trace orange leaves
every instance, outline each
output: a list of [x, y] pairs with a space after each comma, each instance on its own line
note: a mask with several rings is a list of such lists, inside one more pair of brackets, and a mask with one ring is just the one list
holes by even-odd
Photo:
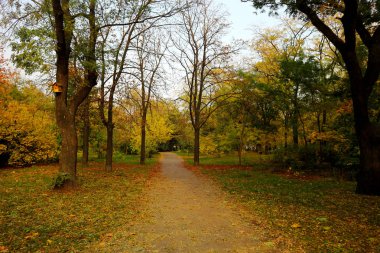
[[353, 102], [352, 100], [348, 100], [341, 105], [336, 111], [338, 114], [349, 114], [353, 113]]
[[9, 252], [8, 248], [4, 246], [0, 246], [0, 253], [4, 253]]

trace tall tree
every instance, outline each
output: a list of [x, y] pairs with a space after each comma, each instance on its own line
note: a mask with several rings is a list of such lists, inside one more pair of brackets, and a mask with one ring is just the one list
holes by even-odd
[[[78, 86], [73, 93], [69, 92], [69, 78], [70, 80], [69, 70], [70, 58], [72, 49], [71, 45], [74, 33], [75, 23], [75, 17], [71, 13], [69, 0], [52, 0], [52, 4], [53, 12], [56, 43], [56, 84], [62, 87], [62, 92], [56, 94], [55, 100], [56, 108], [56, 115], [57, 123], [60, 129], [62, 138], [62, 144], [60, 156], [60, 166], [59, 171], [69, 177], [67, 182], [72, 185], [76, 183], [76, 173], [78, 140], [77, 139], [75, 116], [79, 106], [89, 94], [92, 88], [97, 83], [91, 80], [93, 77], [96, 81], [97, 76], [96, 71], [93, 73], [89, 73], [87, 85]], [[88, 7], [89, 32], [90, 36], [89, 40], [91, 45], [90, 50], [93, 49], [91, 44], [96, 44], [96, 39], [91, 36], [94, 36], [92, 29], [94, 25], [96, 0], [91, 0]], [[93, 60], [93, 54], [87, 55]]]
[[224, 17], [225, 15], [216, 9], [211, 0], [194, 1], [194, 5], [181, 12], [181, 21], [180, 31], [173, 37], [172, 42], [176, 49], [178, 50], [177, 59], [185, 72], [186, 95], [185, 98], [194, 132], [194, 164], [199, 166], [200, 140], [200, 133], [202, 128], [216, 108], [214, 106], [218, 100], [222, 99], [224, 95], [216, 93], [218, 81], [215, 77], [217, 70], [222, 63], [226, 63], [228, 56], [232, 53], [231, 49], [223, 45], [221, 41], [222, 36], [228, 26]]
[[[56, 85], [60, 87], [61, 91], [55, 93], [55, 105], [56, 119], [62, 139], [62, 144], [59, 162], [59, 173], [64, 175], [65, 181], [68, 185], [76, 185], [77, 142], [76, 123], [75, 117], [79, 106], [88, 95], [92, 88], [96, 83], [97, 76], [95, 67], [87, 68], [92, 71], [86, 75], [86, 82], [76, 82], [74, 73], [69, 70], [77, 65], [72, 61], [77, 59], [76, 53], [79, 46], [87, 49], [83, 56], [83, 63], [90, 65], [95, 61], [94, 48], [96, 43], [95, 28], [95, 11], [97, 4], [97, 0], [91, 0], [86, 3], [79, 5], [69, 0], [54, 0], [42, 1], [8, 2], [7, 11], [1, 14], [8, 31], [17, 42], [12, 43], [13, 54], [12, 58], [16, 65], [23, 68], [29, 73], [38, 71], [55, 75]], [[88, 48], [81, 43], [76, 43], [76, 39], [84, 32], [83, 38]]]
[[146, 130], [148, 109], [150, 108], [153, 95], [157, 95], [156, 89], [158, 84], [159, 79], [163, 80], [160, 70], [160, 66], [164, 58], [164, 54], [166, 50], [166, 44], [157, 34], [161, 35], [160, 31], [152, 32], [154, 31], [146, 31], [139, 36], [136, 41], [136, 52], [137, 56], [136, 69], [136, 73], [131, 73], [137, 80], [140, 86], [140, 91], [139, 93], [140, 99], [139, 103], [141, 120], [141, 133], [140, 160], [140, 164], [145, 164], [146, 152]]
[[[337, 49], [341, 55], [345, 65], [349, 78], [354, 111], [355, 127], [360, 149], [360, 169], [357, 178], [357, 185], [356, 192], [360, 194], [376, 195], [380, 195], [380, 126], [375, 121], [371, 120], [371, 116], [369, 110], [369, 101], [375, 87], [378, 82], [380, 71], [380, 2], [376, 0], [311, 1], [301, 0], [250, 0], [256, 8], [262, 8], [266, 6], [276, 11], [279, 7], [285, 7], [288, 13], [296, 17], [309, 20]], [[359, 48], [360, 40], [366, 48], [366, 53], [364, 62], [360, 60]], [[327, 18], [333, 18], [337, 18], [341, 29], [337, 30], [332, 27]]]

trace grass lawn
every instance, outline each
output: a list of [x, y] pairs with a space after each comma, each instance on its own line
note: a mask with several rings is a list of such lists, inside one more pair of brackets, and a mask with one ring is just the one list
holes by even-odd
[[[287, 174], [274, 174], [262, 168], [269, 168], [270, 164], [264, 159], [252, 158], [256, 155], [251, 155], [251, 163], [252, 167], [220, 166], [229, 164], [228, 157], [220, 158], [201, 158], [200, 171], [216, 181], [228, 192], [247, 207], [257, 218], [256, 222], [267, 229], [268, 233], [279, 239], [278, 243], [281, 243], [281, 238], [293, 241], [300, 245], [307, 252], [380, 252], [380, 197], [355, 195], [355, 182], [336, 181], [330, 178], [304, 177]], [[233, 157], [229, 162], [233, 164]]]
[[[200, 163], [203, 165], [216, 165], [220, 166], [227, 165], [227, 166], [234, 165], [238, 165], [239, 161], [237, 153], [235, 154], [226, 154], [215, 156], [200, 156]], [[260, 168], [267, 166], [266, 162], [271, 159], [272, 155], [259, 155], [250, 151], [249, 153], [245, 153], [242, 157], [242, 166], [247, 166], [254, 165]], [[185, 152], [175, 152], [179, 155], [184, 159], [187, 164], [193, 164], [193, 154]]]
[[103, 163], [91, 162], [88, 168], [79, 168], [78, 174], [81, 183], [77, 189], [56, 191], [52, 190], [50, 186], [53, 178], [57, 171], [57, 165], [37, 166], [28, 168], [0, 170], [0, 252], [79, 252], [83, 250], [93, 242], [104, 240], [115, 236], [112, 232], [122, 227], [127, 227], [138, 213], [139, 197], [155, 167], [155, 159], [151, 159], [148, 166], [128, 165], [121, 163], [115, 163], [113, 172], [109, 173], [103, 171]]

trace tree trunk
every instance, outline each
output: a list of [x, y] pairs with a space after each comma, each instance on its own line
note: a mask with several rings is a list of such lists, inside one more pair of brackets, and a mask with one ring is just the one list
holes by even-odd
[[298, 110], [299, 119], [301, 123], [302, 127], [302, 135], [304, 142], [305, 147], [307, 147], [308, 143], [307, 142], [306, 132], [305, 125], [302, 118], [301, 114], [300, 114]]
[[292, 116], [292, 123], [291, 121], [292, 126], [293, 142], [294, 145], [297, 146], [299, 142], [298, 139], [298, 113], [295, 111]]
[[285, 131], [284, 134], [284, 146], [286, 150], [288, 146], [288, 133], [289, 129], [288, 124], [288, 119], [287, 115], [285, 115], [284, 124]]
[[55, 109], [57, 124], [60, 130], [62, 140], [62, 144], [59, 162], [59, 174], [65, 174], [64, 185], [72, 186], [76, 184], [77, 139], [75, 124], [76, 105], [72, 103], [68, 106], [67, 99], [67, 93], [69, 81], [69, 63], [71, 51], [70, 45], [73, 33], [69, 29], [65, 30], [65, 26], [74, 23], [68, 11], [63, 9], [59, 0], [52, 0], [54, 19], [55, 23], [54, 24], [56, 39], [56, 67], [56, 83], [62, 87], [63, 92], [55, 94]]
[[356, 193], [370, 195], [380, 195], [380, 127], [370, 122], [368, 110], [368, 96], [362, 88], [366, 86], [362, 77], [353, 71], [349, 73], [352, 92], [354, 113], [356, 135], [357, 135], [359, 141], [360, 155], [360, 165], [359, 172], [357, 176], [357, 184]]
[[83, 148], [82, 164], [84, 167], [88, 166], [89, 149], [89, 145], [90, 125], [89, 110], [90, 104], [90, 99], [91, 98], [87, 97], [84, 103], [84, 119], [82, 142], [83, 140], [83, 145], [82, 150]]
[[200, 129], [196, 128], [194, 130], [194, 165], [197, 166], [200, 164]]
[[65, 118], [65, 122], [61, 122], [60, 126], [62, 141], [62, 145], [59, 162], [59, 173], [64, 174], [69, 176], [69, 180], [64, 183], [69, 186], [75, 186], [77, 179], [76, 175], [77, 155], [77, 135], [75, 123], [75, 116], [73, 112], [68, 112]]
[[113, 98], [114, 92], [116, 85], [113, 85], [110, 91], [108, 107], [108, 115], [106, 127], [107, 133], [107, 138], [106, 157], [105, 169], [108, 173], [112, 171], [113, 153], [113, 131], [114, 127], [113, 120]]
[[380, 195], [380, 128], [371, 124], [366, 124], [368, 125], [362, 127], [362, 129], [357, 129], [359, 132], [360, 160], [360, 168], [359, 172], [357, 176], [357, 184], [356, 193], [370, 195]]
[[105, 169], [107, 172], [111, 172], [112, 170], [113, 150], [113, 125], [112, 121], [109, 121], [106, 128], [107, 132], [107, 139], [106, 156], [106, 160]]
[[243, 165], [242, 164], [242, 146], [243, 145], [239, 144], [238, 153], [239, 162], [239, 166]]
[[140, 160], [140, 164], [143, 165], [145, 164], [146, 152], [146, 114], [147, 113], [143, 112], [141, 124], [141, 137]]
[[360, 152], [360, 165], [359, 172], [357, 176], [357, 186], [356, 191], [358, 194], [375, 195], [380, 195], [380, 127], [377, 125], [370, 122], [368, 107], [369, 96], [370, 94], [368, 87], [373, 86], [376, 81], [374, 78], [372, 85], [362, 77], [362, 72], [358, 63], [355, 52], [347, 52], [343, 56], [346, 65], [350, 80], [350, 84], [353, 103], [356, 136], [358, 137]]

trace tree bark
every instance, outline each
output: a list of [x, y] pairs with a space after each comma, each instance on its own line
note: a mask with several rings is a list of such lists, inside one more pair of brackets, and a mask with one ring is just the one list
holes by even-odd
[[73, 113], [69, 113], [66, 118], [65, 122], [61, 126], [62, 143], [62, 147], [60, 155], [60, 165], [59, 172], [70, 176], [70, 180], [66, 184], [70, 186], [75, 186], [77, 179], [76, 175], [77, 153], [77, 136], [75, 122], [75, 117]]
[[197, 166], [200, 164], [200, 129], [196, 128], [194, 130], [194, 165]]
[[370, 122], [369, 116], [368, 105], [369, 95], [364, 88], [369, 86], [364, 81], [360, 73], [360, 69], [352, 69], [349, 73], [353, 102], [355, 126], [356, 134], [358, 138], [360, 151], [360, 168], [357, 177], [357, 184], [356, 193], [370, 195], [380, 195], [380, 126]]
[[107, 144], [106, 155], [106, 159], [105, 170], [108, 172], [112, 171], [113, 150], [113, 124], [111, 123], [109, 124], [108, 124], [106, 129], [107, 131]]
[[293, 112], [291, 123], [292, 125], [293, 143], [296, 146], [298, 146], [299, 141], [298, 140], [298, 116], [297, 112]]
[[371, 124], [367, 124], [367, 125], [359, 127], [362, 129], [356, 129], [359, 131], [360, 161], [360, 168], [359, 172], [357, 176], [357, 186], [356, 191], [358, 194], [375, 195], [380, 195], [380, 133], [380, 128]]
[[113, 131], [114, 127], [113, 118], [113, 108], [114, 94], [116, 86], [117, 85], [112, 85], [110, 92], [107, 111], [107, 121], [103, 120], [104, 125], [106, 126], [107, 133], [107, 137], [106, 156], [105, 169], [108, 173], [112, 171], [113, 153]]
[[239, 144], [238, 151], [239, 165], [240, 167], [242, 164], [242, 146], [243, 145]]
[[288, 145], [288, 134], [289, 128], [288, 123], [289, 119], [288, 121], [288, 116], [286, 112], [284, 115], [284, 148], [287, 149]]
[[141, 138], [140, 155], [140, 164], [143, 165], [145, 164], [146, 154], [146, 112], [143, 112], [142, 116], [141, 125]]
[[87, 97], [84, 103], [84, 115], [83, 124], [84, 122], [83, 128], [83, 132], [82, 136], [83, 146], [82, 148], [83, 152], [82, 160], [82, 164], [84, 167], [88, 166], [89, 150], [89, 146], [90, 126], [90, 122], [89, 113], [90, 101], [89, 97]]
[[[365, 78], [374, 74], [368, 72], [369, 65], [364, 77], [356, 54], [355, 47], [346, 49], [341, 51], [346, 66], [350, 81], [351, 94], [353, 102], [354, 116], [356, 134], [358, 138], [360, 151], [360, 168], [357, 177], [357, 184], [356, 193], [370, 195], [380, 195], [380, 126], [370, 121], [368, 104], [370, 95], [377, 80], [375, 79]], [[372, 71], [375, 71], [378, 79], [379, 74], [379, 70], [372, 69]], [[374, 56], [369, 55], [369, 59]], [[377, 63], [380, 67], [380, 62]], [[380, 49], [378, 51], [380, 54]]]

